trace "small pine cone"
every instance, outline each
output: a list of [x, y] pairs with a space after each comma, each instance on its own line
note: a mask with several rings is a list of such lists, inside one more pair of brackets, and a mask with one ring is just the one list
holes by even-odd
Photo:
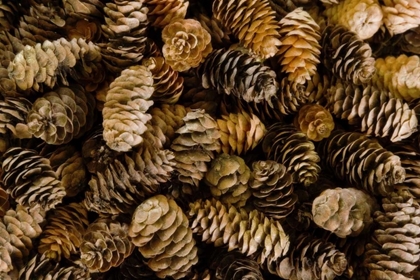
[[278, 21], [276, 19], [276, 14], [270, 5], [269, 1], [265, 0], [257, 1], [248, 0], [244, 1], [223, 0], [213, 2], [213, 17], [219, 20], [225, 28], [231, 31], [241, 44], [264, 59], [274, 56], [278, 51], [280, 44], [281, 46]]
[[375, 71], [375, 61], [372, 55], [372, 50], [368, 43], [363, 42], [356, 33], [341, 25], [329, 25], [324, 30], [322, 36], [323, 58], [323, 62], [326, 68], [331, 70], [332, 74], [341, 79], [356, 84], [362, 84], [370, 81]]
[[383, 211], [377, 211], [374, 215], [374, 219], [379, 225], [373, 234], [371, 243], [367, 244], [364, 259], [364, 265], [370, 272], [368, 280], [379, 279], [419, 279], [415, 275], [420, 257], [420, 247], [418, 241], [420, 237], [420, 223], [419, 219], [420, 211], [420, 206], [413, 198], [408, 191], [393, 192], [386, 198], [382, 199], [382, 205]]
[[0, 218], [2, 218], [9, 209], [10, 208], [10, 204], [9, 195], [4, 189], [0, 187]]
[[342, 25], [349, 30], [357, 34], [360, 39], [363, 40], [371, 38], [379, 29], [383, 23], [383, 12], [377, 0], [345, 0], [335, 5], [330, 5], [326, 7], [325, 13], [328, 18], [329, 24], [336, 25]]
[[256, 115], [252, 114], [251, 115], [244, 111], [237, 113], [231, 113], [228, 115], [221, 115], [222, 119], [217, 119], [217, 122], [221, 135], [220, 139], [223, 152], [227, 154], [233, 154], [240, 155], [252, 150], [256, 147], [263, 138], [266, 132], [266, 129], [264, 125]]
[[171, 66], [174, 71], [185, 71], [198, 66], [210, 53], [212, 51], [211, 38], [210, 34], [201, 26], [200, 22], [193, 19], [181, 19], [183, 20], [178, 20], [167, 25], [162, 31], [162, 39], [164, 44], [162, 52], [167, 64]]
[[189, 4], [188, 0], [145, 0], [144, 2], [149, 10], [147, 14], [152, 26], [163, 28], [171, 23], [175, 21], [184, 19], [186, 15]]
[[31, 138], [32, 134], [26, 124], [26, 119], [29, 112], [32, 106], [31, 102], [25, 98], [21, 97], [6, 97], [4, 100], [0, 101], [0, 134], [6, 134], [10, 132], [14, 137], [19, 138]]
[[249, 258], [245, 257], [239, 253], [235, 252], [231, 252], [221, 256], [219, 260], [217, 260], [217, 266], [215, 274], [216, 275], [215, 279], [220, 280], [263, 280], [265, 279], [260, 271], [259, 264], [255, 261]]
[[60, 261], [62, 257], [70, 260], [72, 255], [80, 254], [79, 249], [83, 239], [83, 235], [89, 223], [88, 220], [88, 213], [86, 208], [82, 204], [76, 203], [71, 203], [66, 205], [60, 206], [50, 212], [52, 214], [48, 216], [46, 225], [40, 237], [38, 248], [38, 252], [44, 255], [48, 258]]
[[405, 171], [401, 164], [400, 158], [382, 147], [376, 140], [368, 138], [366, 135], [356, 132], [346, 132], [339, 130], [335, 130], [328, 139], [321, 141], [318, 147], [318, 151], [323, 161], [325, 167], [341, 180], [345, 180], [354, 187], [361, 188], [374, 195], [386, 196], [394, 189], [394, 185], [403, 182], [405, 178]]
[[150, 114], [146, 113], [149, 108], [154, 104], [150, 99], [154, 91], [153, 84], [153, 77], [151, 72], [144, 66], [133, 66], [121, 72], [121, 75], [112, 82], [106, 96], [106, 102], [102, 111], [104, 132], [103, 130], [103, 136], [109, 147], [115, 151], [126, 152], [132, 149], [132, 147], [139, 145], [143, 140], [142, 135], [147, 129], [146, 124], [151, 118]]
[[321, 169], [318, 164], [320, 158], [315, 150], [314, 144], [307, 137], [305, 133], [299, 131], [292, 125], [286, 125], [282, 123], [275, 123], [269, 127], [265, 137], [262, 143], [263, 149], [268, 159], [273, 160], [284, 165], [292, 176], [295, 183], [301, 183], [308, 186], [315, 182]]
[[183, 78], [178, 72], [173, 70], [171, 66], [167, 63], [163, 57], [153, 57], [142, 60], [142, 65], [146, 66], [150, 71], [152, 73], [154, 82], [153, 85], [155, 89], [151, 98], [155, 103], [162, 103], [173, 104], [177, 103], [183, 91]]
[[228, 208], [219, 201], [215, 199], [202, 201], [201, 199], [190, 204], [189, 214], [191, 221], [191, 227], [194, 232], [202, 237], [203, 242], [212, 243], [217, 247], [227, 245], [229, 251], [237, 249], [243, 254], [249, 256], [253, 255], [258, 263], [262, 265], [268, 261], [276, 260], [284, 256], [288, 253], [290, 244], [289, 237], [284, 231], [280, 223], [272, 219], [268, 218], [262, 213], [256, 210], [248, 212], [243, 208], [235, 208], [233, 205]]
[[86, 124], [86, 117], [88, 113], [88, 108], [86, 102], [82, 98], [75, 94], [77, 91], [67, 87], [59, 87], [53, 91], [46, 93], [41, 97], [36, 99], [27, 115], [26, 122], [30, 133], [32, 133], [35, 137], [40, 138], [48, 144], [57, 145], [64, 144], [70, 142], [73, 138], [77, 138], [81, 128]]
[[418, 55], [420, 55], [420, 26], [416, 27], [409, 30], [408, 30], [402, 34], [402, 39], [399, 44], [399, 45], [403, 51]]
[[202, 79], [202, 86], [205, 88], [214, 88], [221, 94], [233, 95], [247, 102], [253, 102], [258, 103], [264, 100], [271, 104], [271, 99], [276, 96], [278, 88], [275, 72], [268, 67], [263, 65], [251, 56], [240, 51], [236, 50], [230, 50], [226, 51], [222, 49], [213, 51], [199, 67], [197, 72], [198, 77]]
[[384, 15], [383, 21], [385, 26], [392, 35], [404, 33], [406, 31], [410, 29], [418, 27], [420, 23], [420, 3], [417, 1], [388, 0], [383, 0], [382, 10]]
[[17, 147], [9, 148], [3, 155], [2, 166], [2, 171], [0, 176], [5, 188], [12, 198], [18, 203], [26, 207], [39, 205], [47, 211], [53, 208], [61, 202], [66, 193], [64, 188], [51, 167], [49, 160], [38, 155], [36, 151]]
[[282, 65], [282, 72], [288, 74], [288, 80], [295, 83], [302, 84], [311, 79], [311, 76], [315, 74], [317, 70], [317, 65], [320, 61], [321, 47], [319, 43], [321, 38], [320, 29], [316, 22], [311, 17], [303, 8], [299, 8], [287, 14], [280, 22], [280, 28], [279, 33], [281, 37], [281, 46], [277, 54], [280, 58], [278, 63]]
[[101, 18], [103, 17], [102, 10], [105, 6], [103, 2], [98, 0], [63, 0], [63, 6], [66, 14], [73, 18], [84, 19], [88, 18], [89, 19], [92, 17]]
[[181, 209], [174, 200], [168, 199], [162, 195], [157, 195], [146, 200], [138, 206], [132, 217], [128, 233], [134, 244], [145, 258], [150, 260], [146, 263], [151, 269], [155, 271], [157, 276], [162, 279], [169, 276], [175, 279], [179, 279], [186, 276], [190, 271], [192, 265], [196, 264], [198, 260], [196, 243], [193, 237], [193, 233], [189, 226], [188, 219]]
[[411, 109], [407, 103], [402, 100], [394, 98], [387, 92], [380, 90], [373, 86], [369, 85], [362, 87], [347, 83], [338, 82], [327, 90], [328, 107], [333, 114], [338, 118], [348, 120], [349, 124], [360, 127], [360, 131], [372, 136], [381, 137], [389, 137], [392, 142], [397, 142], [407, 138], [417, 131], [418, 121], [415, 111]]
[[296, 201], [298, 200], [297, 194], [293, 193], [292, 177], [286, 170], [285, 166], [274, 161], [269, 160], [265, 161], [257, 161], [252, 164], [252, 175], [249, 184], [252, 191], [253, 203], [256, 209], [264, 213], [268, 217], [275, 219], [280, 219], [284, 218], [294, 211]]
[[117, 267], [132, 253], [134, 246], [130, 240], [128, 234], [128, 224], [118, 222], [109, 218], [98, 218], [97, 220], [90, 224], [83, 235], [83, 239], [80, 246], [80, 254], [81, 262], [88, 268], [90, 272], [106, 272], [112, 267]]
[[295, 120], [295, 124], [301, 131], [305, 133], [310, 140], [315, 141], [319, 141], [330, 136], [332, 130], [334, 129], [335, 125], [333, 118], [329, 111], [324, 108], [324, 107], [317, 104], [309, 104], [303, 106], [299, 111], [297, 118]]
[[314, 199], [312, 209], [313, 220], [318, 226], [334, 233], [340, 238], [344, 238], [348, 236], [357, 236], [370, 227], [373, 221], [372, 214], [379, 208], [373, 198], [360, 190], [353, 188], [337, 188], [333, 189], [327, 189]]

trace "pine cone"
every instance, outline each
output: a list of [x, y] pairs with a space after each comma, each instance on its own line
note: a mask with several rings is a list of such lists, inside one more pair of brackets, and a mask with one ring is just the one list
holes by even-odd
[[73, 138], [77, 138], [81, 129], [86, 123], [86, 117], [88, 113], [88, 107], [85, 100], [80, 97], [77, 93], [77, 87], [74, 91], [72, 88], [64, 87], [59, 87], [53, 91], [46, 93], [34, 102], [31, 109], [28, 113], [26, 121], [30, 133], [32, 133], [35, 137], [40, 138], [49, 144], [58, 145], [70, 142]]
[[31, 102], [25, 98], [21, 97], [7, 97], [2, 101], [0, 101], [0, 134], [6, 134], [11, 133], [14, 137], [19, 138], [31, 138], [32, 136], [26, 123], [26, 119], [29, 112], [32, 106]]
[[372, 50], [370, 46], [359, 38], [360, 37], [356, 33], [341, 25], [329, 25], [324, 30], [322, 36], [323, 58], [323, 62], [326, 68], [331, 70], [332, 74], [341, 79], [357, 84], [362, 84], [370, 81], [375, 71], [374, 63], [374, 59], [372, 56]]
[[408, 30], [402, 34], [402, 39], [399, 44], [403, 51], [418, 55], [420, 54], [420, 26], [417, 27], [409, 30]]
[[83, 38], [89, 41], [96, 42], [98, 41], [102, 34], [101, 23], [97, 20], [89, 20], [85, 18], [81, 19], [76, 18], [72, 17], [71, 18], [67, 18], [66, 23], [66, 27], [67, 35], [69, 39], [79, 38]]
[[345, 83], [338, 82], [329, 88], [327, 92], [328, 105], [327, 106], [337, 118], [348, 120], [349, 124], [360, 127], [360, 131], [372, 136], [381, 137], [389, 137], [392, 142], [397, 142], [409, 137], [417, 130], [418, 121], [414, 110], [410, 109], [407, 103], [399, 99], [393, 98], [390, 94], [370, 85], [363, 87]]
[[[201, 25], [211, 36], [211, 42], [212, 46], [218, 48], [222, 48], [223, 46], [232, 45], [232, 41], [230, 37], [230, 33], [229, 28], [224, 26], [221, 21], [217, 19], [207, 12], [205, 8], [201, 7], [192, 10], [194, 18], [199, 21]], [[197, 4], [200, 5], [199, 1]]]
[[223, 93], [229, 95], [231, 94], [248, 102], [253, 102], [258, 103], [265, 100], [271, 105], [271, 100], [277, 93], [278, 85], [275, 79], [276, 75], [269, 67], [265, 66], [249, 55], [236, 50], [232, 50], [226, 51], [222, 49], [212, 52], [200, 66], [197, 71], [198, 77], [202, 79], [202, 86], [205, 88], [215, 88], [219, 93]]
[[11, 3], [8, 1], [0, 1], [0, 31], [8, 31], [13, 28], [12, 27], [16, 26], [16, 23], [13, 21], [16, 19], [16, 15], [13, 14], [17, 13], [17, 12], [16, 8], [13, 3]]
[[187, 0], [145, 0], [145, 3], [149, 9], [149, 11], [147, 14], [152, 26], [163, 28], [173, 22], [177, 20], [181, 20], [185, 18], [187, 10], [189, 3]]
[[247, 258], [236, 252], [232, 252], [222, 255], [218, 261], [218, 265], [216, 269], [216, 275], [215, 279], [220, 280], [244, 280], [242, 279], [251, 280], [265, 280], [259, 268], [259, 264], [255, 261], [249, 258]]
[[138, 206], [133, 215], [129, 230], [129, 235], [133, 242], [144, 257], [149, 259], [147, 265], [154, 271], [159, 278], [171, 277], [175, 279], [180, 279], [188, 274], [192, 265], [196, 264], [198, 260], [197, 255], [197, 249], [193, 238], [192, 231], [189, 227], [188, 218], [174, 200], [168, 199], [162, 195], [157, 195], [146, 200]]
[[2, 218], [9, 209], [10, 208], [10, 204], [9, 195], [4, 189], [0, 187], [0, 218]]
[[99, 0], [63, 0], [63, 6], [66, 13], [69, 16], [81, 19], [92, 18], [90, 17], [103, 18], [102, 10], [105, 6], [103, 2]]
[[310, 104], [302, 106], [299, 112], [297, 118], [295, 118], [295, 124], [301, 131], [305, 133], [310, 140], [316, 141], [320, 141], [324, 138], [328, 138], [335, 126], [333, 118], [328, 110], [327, 110], [322, 106], [315, 104]]
[[256, 209], [264, 213], [268, 217], [275, 219], [280, 219], [284, 218], [293, 212], [296, 203], [298, 199], [297, 195], [293, 193], [292, 177], [286, 170], [285, 166], [274, 161], [268, 160], [266, 161], [257, 161], [252, 164], [252, 175], [249, 181], [249, 185], [252, 190], [253, 202]]
[[12, 198], [18, 203], [26, 207], [31, 206], [39, 205], [47, 211], [53, 208], [61, 202], [66, 193], [64, 188], [51, 168], [49, 160], [38, 155], [36, 151], [17, 147], [9, 148], [3, 155], [2, 170], [0, 177], [5, 188]]
[[410, 29], [418, 27], [420, 23], [420, 4], [416, 1], [387, 0], [383, 0], [382, 10], [384, 15], [383, 21], [386, 27], [392, 35], [404, 33], [406, 31]]
[[145, 279], [152, 280], [156, 280], [160, 279], [156, 276], [154, 271], [150, 269], [147, 265], [147, 261], [141, 254], [139, 250], [134, 250], [132, 254], [124, 260], [122, 264], [118, 268], [116, 272], [117, 275], [116, 280], [141, 280]]
[[207, 113], [216, 119], [219, 114], [219, 107], [223, 96], [219, 94], [216, 90], [212, 89], [203, 89], [201, 86], [196, 88], [192, 88], [181, 95], [180, 102], [185, 106], [191, 109], [204, 109], [206, 113]]
[[327, 15], [329, 24], [336, 25], [342, 25], [347, 29], [357, 34], [360, 39], [363, 40], [371, 38], [379, 29], [383, 23], [383, 12], [377, 0], [347, 0], [341, 1], [336, 5], [330, 5], [326, 7], [325, 14]]
[[132, 147], [139, 145], [143, 140], [142, 135], [146, 130], [146, 123], [151, 119], [151, 115], [145, 112], [153, 105], [153, 101], [149, 100], [154, 92], [152, 73], [144, 66], [133, 66], [121, 72], [123, 73], [111, 83], [110, 88], [106, 96], [106, 102], [102, 111], [103, 119], [103, 125], [104, 129], [103, 136], [109, 147], [114, 150], [122, 152], [126, 152], [132, 149]]
[[279, 30], [279, 25], [276, 19], [276, 13], [271, 7], [269, 1], [265, 0], [259, 1], [248, 0], [239, 2], [231, 0], [213, 1], [213, 17], [219, 20], [224, 27], [232, 32], [239, 40], [240, 44], [241, 44], [264, 59], [274, 56], [278, 51], [278, 49], [281, 44]]
[[183, 20], [178, 20], [167, 25], [162, 31], [162, 39], [164, 43], [162, 52], [167, 64], [171, 66], [176, 71], [185, 71], [198, 66], [210, 53], [212, 51], [211, 38], [210, 34], [201, 26], [200, 22], [193, 19], [181, 19]]
[[405, 176], [405, 170], [401, 165], [400, 158], [382, 147], [377, 141], [357, 132], [345, 132], [338, 130], [332, 132], [330, 137], [321, 141], [318, 147], [318, 151], [324, 164], [327, 169], [332, 170], [333, 174], [342, 180], [346, 181], [353, 186], [358, 188], [362, 188], [371, 194], [376, 195], [387, 196], [393, 189], [395, 184], [404, 182]]
[[288, 74], [288, 81], [300, 84], [305, 84], [306, 80], [310, 80], [312, 75], [316, 73], [317, 69], [317, 65], [320, 61], [319, 58], [321, 51], [321, 47], [319, 43], [321, 38], [320, 29], [316, 22], [311, 17], [303, 8], [299, 8], [287, 14], [280, 22], [280, 28], [279, 33], [281, 37], [281, 46], [277, 54], [280, 56], [279, 62], [282, 66], [282, 72]]
[[86, 208], [82, 204], [76, 203], [71, 203], [66, 205], [60, 206], [53, 210], [47, 220], [47, 224], [44, 229], [40, 237], [38, 248], [38, 252], [44, 255], [48, 258], [58, 261], [63, 257], [70, 260], [71, 259], [71, 255], [80, 254], [79, 249], [83, 239], [83, 235], [89, 223], [88, 220], [88, 213]]
[[284, 165], [292, 176], [295, 183], [301, 183], [308, 187], [318, 179], [318, 174], [321, 170], [318, 164], [320, 158], [315, 150], [314, 144], [307, 137], [304, 133], [300, 132], [292, 125], [288, 125], [281, 123], [275, 123], [269, 127], [262, 144], [263, 149], [268, 159], [273, 160]]

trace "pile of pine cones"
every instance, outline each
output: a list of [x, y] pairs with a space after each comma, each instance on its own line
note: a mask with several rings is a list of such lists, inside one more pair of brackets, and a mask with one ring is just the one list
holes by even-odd
[[115, 280], [156, 279], [226, 280], [253, 279], [329, 280], [334, 279], [420, 279], [420, 136], [418, 118], [420, 114], [420, 0], [216, 0], [0, 0], [0, 279], [69, 279]]

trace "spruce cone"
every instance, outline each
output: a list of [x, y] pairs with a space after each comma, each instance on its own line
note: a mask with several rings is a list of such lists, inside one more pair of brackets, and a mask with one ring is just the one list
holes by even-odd
[[266, 135], [262, 143], [263, 150], [267, 157], [267, 159], [273, 160], [284, 165], [292, 176], [295, 183], [301, 183], [308, 187], [318, 179], [318, 174], [321, 170], [318, 164], [320, 158], [315, 150], [315, 146], [307, 137], [304, 133], [300, 132], [292, 125], [287, 125], [280, 123], [275, 123], [269, 127]]
[[109, 147], [115, 151], [126, 152], [132, 149], [132, 147], [139, 145], [143, 140], [142, 135], [147, 129], [146, 124], [151, 118], [150, 114], [146, 113], [149, 108], [153, 105], [153, 101], [149, 100], [154, 92], [152, 73], [144, 66], [133, 66], [121, 72], [123, 73], [111, 83], [110, 88], [106, 96], [106, 102], [102, 111], [103, 119], [103, 128], [104, 126], [103, 136]]
[[251, 259], [245, 257], [240, 254], [235, 252], [231, 252], [223, 255], [217, 262], [216, 275], [215, 279], [220, 280], [265, 280], [259, 268], [259, 264], [255, 261]]
[[316, 141], [320, 141], [324, 138], [328, 138], [335, 126], [333, 118], [329, 112], [323, 107], [317, 104], [309, 104], [303, 106], [299, 111], [297, 118], [295, 120], [295, 124], [301, 131], [305, 133], [310, 140]]
[[336, 25], [342, 25], [347, 29], [357, 34], [360, 39], [363, 40], [371, 38], [379, 29], [383, 23], [383, 12], [377, 0], [347, 0], [341, 1], [336, 5], [330, 5], [326, 7], [325, 14], [327, 15], [329, 24]]
[[332, 74], [341, 79], [357, 84], [362, 84], [370, 81], [375, 71], [374, 60], [371, 47], [360, 38], [356, 33], [341, 25], [329, 25], [324, 30], [322, 36], [323, 58], [323, 62], [326, 68], [331, 70]]
[[189, 2], [186, 0], [145, 0], [145, 3], [149, 9], [147, 14], [152, 26], [163, 28], [176, 20], [180, 20], [184, 19], [189, 5]]
[[0, 134], [6, 134], [11, 133], [14, 137], [21, 138], [31, 138], [32, 136], [31, 132], [26, 124], [26, 119], [29, 112], [32, 106], [31, 102], [25, 98], [21, 97], [7, 97], [2, 101], [0, 101]]
[[88, 226], [84, 234], [82, 242], [80, 246], [81, 258], [82, 263], [86, 265], [90, 272], [107, 272], [111, 267], [115, 267], [120, 265], [126, 257], [127, 257], [132, 253], [134, 246], [131, 242], [127, 233], [128, 231], [128, 224], [105, 218], [99, 218]]
[[287, 14], [280, 22], [280, 29], [279, 33], [281, 37], [281, 46], [277, 54], [281, 57], [278, 63], [282, 65], [282, 72], [288, 74], [288, 81], [299, 84], [303, 84], [313, 76], [317, 70], [317, 64], [320, 62], [319, 57], [321, 53], [321, 47], [319, 43], [321, 38], [320, 29], [316, 22], [311, 17], [303, 8], [299, 8]]
[[221, 94], [233, 95], [246, 101], [258, 103], [264, 100], [271, 104], [271, 99], [277, 95], [278, 85], [275, 79], [276, 75], [269, 67], [265, 66], [249, 55], [236, 50], [232, 50], [226, 51], [221, 49], [213, 51], [199, 67], [197, 71], [198, 77], [202, 79], [202, 86], [205, 88], [215, 88]]
[[280, 40], [279, 27], [275, 12], [270, 5], [269, 1], [265, 0], [258, 1], [246, 0], [244, 1], [223, 0], [213, 2], [213, 17], [219, 20], [226, 29], [231, 31], [241, 44], [264, 59], [274, 56], [278, 51], [278, 49], [281, 44]]
[[132, 238], [132, 242], [136, 245], [143, 256], [148, 259], [147, 265], [154, 271], [159, 278], [171, 277], [175, 279], [180, 279], [188, 274], [192, 265], [196, 264], [198, 260], [197, 255], [197, 249], [193, 238], [192, 231], [189, 226], [188, 219], [174, 200], [168, 199], [162, 195], [157, 195], [146, 200], [138, 206], [133, 215], [128, 234]]
[[9, 195], [4, 189], [0, 187], [0, 218], [2, 218], [9, 209], [10, 208], [10, 204]]
[[210, 14], [208, 14], [205, 8], [200, 7], [192, 10], [195, 19], [199, 21], [202, 26], [211, 36], [211, 42], [212, 46], [218, 48], [222, 48], [228, 45], [232, 45], [230, 36], [230, 32], [227, 27], [226, 27], [217, 19]]
[[81, 204], [75, 203], [71, 203], [67, 205], [60, 206], [53, 210], [47, 220], [47, 223], [40, 237], [38, 248], [38, 252], [44, 255], [48, 258], [58, 261], [63, 257], [67, 259], [71, 259], [71, 255], [80, 254], [79, 249], [83, 239], [83, 235], [89, 223], [88, 220], [88, 213], [86, 208]]
[[332, 170], [333, 174], [342, 180], [346, 181], [353, 186], [358, 188], [362, 188], [371, 194], [376, 195], [387, 196], [393, 189], [395, 184], [402, 183], [405, 178], [405, 170], [401, 165], [400, 158], [382, 147], [377, 141], [357, 132], [344, 132], [336, 129], [328, 139], [321, 141], [318, 147], [318, 151], [326, 168]]
[[410, 29], [418, 27], [420, 23], [420, 4], [416, 1], [387, 0], [384, 0], [383, 3], [382, 10], [384, 14], [384, 18], [383, 20], [386, 27], [391, 34], [391, 35], [400, 34]]
[[5, 188], [12, 198], [18, 203], [26, 207], [40, 205], [46, 212], [61, 202], [66, 193], [64, 188], [54, 172], [51, 168], [49, 160], [38, 155], [36, 151], [18, 147], [14, 147], [7, 150], [3, 155], [1, 178]]
[[99, 18], [103, 18], [102, 10], [104, 6], [103, 2], [98, 0], [63, 0], [63, 6], [66, 13], [68, 15], [75, 18], [84, 19], [94, 17]]
[[280, 219], [284, 218], [294, 211], [296, 201], [298, 200], [297, 194], [293, 193], [292, 177], [286, 170], [285, 166], [274, 161], [268, 160], [266, 161], [257, 161], [252, 164], [252, 175], [249, 184], [250, 188], [252, 189], [253, 203], [256, 209], [264, 213], [268, 217], [276, 219]]
[[362, 87], [346, 83], [338, 82], [327, 90], [328, 106], [335, 116], [341, 119], [347, 119], [350, 124], [360, 126], [360, 131], [372, 136], [383, 137], [389, 137], [392, 142], [397, 142], [409, 137], [417, 130], [418, 121], [414, 110], [410, 109], [408, 104], [400, 99], [392, 98], [389, 93], [379, 90], [373, 86], [369, 85]]

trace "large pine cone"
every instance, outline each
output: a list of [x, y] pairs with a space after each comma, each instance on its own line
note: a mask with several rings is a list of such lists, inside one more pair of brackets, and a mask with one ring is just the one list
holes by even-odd
[[369, 82], [375, 71], [375, 61], [372, 55], [372, 50], [368, 43], [363, 42], [356, 33], [341, 25], [329, 25], [324, 30], [322, 36], [323, 62], [326, 68], [331, 70], [332, 74], [339, 78], [356, 84], [360, 84]]
[[133, 242], [144, 257], [149, 259], [147, 263], [150, 268], [155, 271], [159, 278], [171, 277], [175, 279], [180, 279], [188, 274], [192, 265], [196, 264], [198, 260], [197, 255], [197, 249], [193, 237], [191, 228], [189, 227], [188, 218], [174, 200], [168, 199], [162, 195], [157, 195], [146, 200], [138, 206], [133, 215], [129, 230], [129, 235]]
[[0, 101], [0, 134], [6, 134], [11, 133], [14, 137], [19, 138], [29, 138], [33, 136], [26, 124], [26, 119], [29, 112], [31, 110], [32, 104], [30, 101], [25, 98], [21, 97], [6, 97], [4, 100]]
[[329, 111], [327, 111], [324, 107], [317, 104], [310, 104], [302, 106], [299, 112], [297, 117], [295, 120], [295, 124], [301, 131], [305, 133], [310, 140], [316, 141], [320, 141], [324, 138], [328, 138], [335, 126], [334, 120]]
[[150, 20], [152, 26], [157, 26], [155, 27], [163, 28], [172, 22], [180, 19], [184, 19], [189, 5], [189, 1], [185, 0], [144, 0], [145, 3], [149, 9], [147, 15]]
[[414, 1], [388, 0], [383, 0], [382, 10], [384, 14], [383, 22], [386, 27], [391, 35], [400, 34], [405, 32], [410, 29], [418, 27], [420, 23], [420, 5], [418, 2]]

